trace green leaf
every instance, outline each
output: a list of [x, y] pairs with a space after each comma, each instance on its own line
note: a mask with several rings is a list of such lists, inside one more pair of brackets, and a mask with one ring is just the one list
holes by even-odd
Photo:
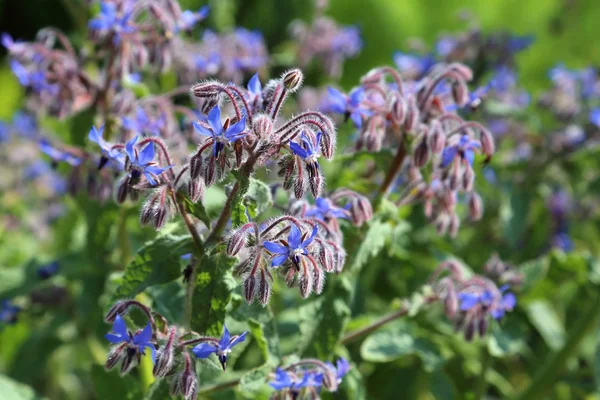
[[267, 184], [260, 180], [255, 179], [251, 178], [249, 187], [247, 192], [245, 196], [245, 201], [246, 205], [251, 204], [255, 206], [256, 211], [257, 215], [262, 213], [268, 209], [273, 203], [273, 200], [271, 190]]
[[532, 260], [520, 265], [519, 270], [524, 274], [523, 291], [526, 292], [536, 283], [545, 278], [547, 274], [549, 266], [549, 261], [547, 256], [543, 256], [535, 260]]
[[[153, 383], [150, 387], [143, 400], [161, 400], [173, 398], [171, 397], [169, 391], [169, 385], [166, 379], [161, 379], [163, 380], [158, 380]], [[103, 399], [105, 397], [100, 397]], [[108, 397], [111, 398], [113, 397]]]
[[269, 374], [273, 371], [273, 367], [269, 365], [264, 365], [254, 369], [243, 375], [240, 381], [239, 387], [239, 391], [242, 393], [254, 396], [259, 393], [267, 387], [266, 385], [269, 377]]
[[186, 211], [199, 219], [210, 229], [211, 223], [211, 219], [208, 214], [205, 207], [201, 201], [194, 203], [188, 198], [186, 197], [184, 201], [186, 207]]
[[382, 251], [388, 239], [392, 234], [392, 226], [388, 223], [375, 219], [370, 224], [369, 228], [358, 249], [351, 267], [352, 270], [358, 270], [372, 258]]
[[281, 359], [281, 353], [276, 321], [273, 314], [269, 308], [263, 308], [261, 313], [256, 313], [254, 318], [249, 319], [248, 322], [250, 328], [250, 332], [256, 341], [260, 349], [265, 362], [270, 365], [278, 365]]
[[411, 325], [404, 323], [399, 323], [399, 328], [392, 331], [379, 331], [372, 334], [366, 338], [362, 344], [360, 349], [362, 358], [366, 361], [382, 363], [393, 361], [405, 355], [416, 355], [422, 360], [425, 370], [432, 371], [443, 363], [443, 359], [436, 347], [429, 339], [415, 337], [414, 330]]
[[233, 289], [238, 285], [231, 275], [231, 270], [237, 259], [226, 256], [223, 252], [216, 253], [218, 254], [203, 257], [200, 261], [197, 273], [196, 285], [192, 299], [194, 312], [192, 316], [191, 326], [194, 331], [205, 334], [216, 336], [221, 336], [226, 308], [231, 299]]
[[526, 311], [529, 317], [530, 322], [534, 325], [548, 346], [553, 350], [559, 350], [565, 342], [566, 334], [564, 327], [552, 305], [546, 301], [541, 300], [530, 303], [526, 307]]
[[352, 287], [347, 277], [340, 275], [330, 280], [325, 294], [312, 304], [302, 307], [300, 314], [301, 318], [300, 327], [302, 338], [300, 345], [300, 353], [304, 356], [314, 357], [324, 360], [331, 359], [335, 353], [335, 349], [340, 341], [345, 327], [349, 320], [351, 313], [349, 305], [351, 300]]
[[190, 235], [177, 236], [170, 233], [166, 233], [159, 236], [155, 239], [146, 243], [137, 253], [126, 269], [123, 277], [123, 281], [113, 296], [113, 301], [125, 297], [132, 297], [141, 292], [149, 286], [167, 283], [173, 281], [181, 276], [181, 270], [179, 260], [183, 254], [191, 252], [193, 248]]
[[120, 376], [117, 371], [106, 371], [101, 365], [93, 365], [91, 371], [91, 378], [95, 394], [98, 399], [131, 400], [139, 399], [142, 395], [142, 393], [139, 380], [132, 375]]
[[4, 375], [0, 374], [0, 388], [1, 398], [4, 400], [35, 400], [42, 399], [42, 397], [38, 396], [32, 388], [19, 382], [12, 379]]
[[246, 207], [241, 203], [235, 204], [232, 208], [232, 213], [231, 217], [232, 221], [232, 225], [234, 228], [249, 222], [249, 220]]
[[184, 290], [182, 286], [179, 282], [175, 281], [164, 285], [158, 285], [147, 288], [146, 291], [153, 301], [153, 310], [157, 312], [167, 319], [172, 324], [182, 323], [183, 319], [184, 297]]

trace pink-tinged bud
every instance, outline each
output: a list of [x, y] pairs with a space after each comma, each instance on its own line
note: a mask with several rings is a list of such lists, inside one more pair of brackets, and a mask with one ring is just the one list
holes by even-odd
[[490, 157], [494, 154], [495, 150], [494, 140], [492, 134], [486, 129], [482, 129], [480, 132], [480, 137], [481, 147], [482, 153], [489, 157]]
[[456, 80], [452, 85], [452, 96], [456, 104], [461, 107], [467, 104], [469, 100], [468, 88], [465, 82], [461, 80]]
[[361, 84], [375, 84], [379, 83], [383, 76], [383, 74], [379, 68], [376, 68], [371, 70], [366, 74], [364, 76], [361, 80]]
[[128, 180], [127, 178], [120, 180], [116, 193], [116, 201], [119, 205], [125, 202], [127, 198], [127, 196], [129, 192]]
[[153, 222], [156, 229], [159, 230], [161, 229], [169, 218], [168, 208], [164, 206], [160, 206], [156, 208], [156, 212], [154, 216]]
[[260, 115], [255, 116], [253, 122], [253, 131], [255, 135], [259, 138], [270, 138], [273, 134], [274, 131], [273, 126], [273, 122], [271, 118], [267, 115], [263, 114], [258, 114]]
[[124, 356], [127, 346], [126, 344], [122, 344], [118, 346], [113, 348], [109, 353], [105, 364], [105, 369], [108, 371], [115, 367], [116, 365], [121, 359]]
[[200, 110], [203, 114], [207, 115], [215, 106], [217, 106], [220, 100], [219, 95], [215, 94], [215, 95], [205, 97], [202, 106], [201, 104]]
[[427, 163], [429, 159], [430, 151], [428, 143], [427, 136], [423, 136], [415, 148], [413, 152], [413, 163], [415, 167], [420, 168], [424, 167]]
[[472, 221], [476, 221], [482, 218], [483, 212], [483, 204], [481, 198], [477, 193], [473, 192], [469, 197], [468, 203], [469, 209], [469, 215]]
[[297, 175], [296, 180], [294, 183], [294, 194], [297, 200], [298, 199], [302, 199], [304, 195], [305, 189], [303, 171], [299, 171], [301, 172]]
[[153, 368], [153, 375], [156, 377], [164, 377], [168, 375], [171, 371], [173, 367], [174, 363], [174, 344], [176, 333], [176, 327], [171, 327], [168, 334], [168, 338], [163, 348], [158, 350], [155, 364]]
[[437, 120], [432, 120], [430, 127], [430, 132], [429, 141], [432, 152], [437, 155], [441, 154], [446, 146], [446, 136], [443, 130], [441, 123]]
[[149, 54], [147, 48], [144, 46], [133, 46], [132, 48], [134, 65], [135, 64], [140, 69], [144, 68], [148, 65], [149, 61]]
[[334, 269], [334, 262], [333, 257], [327, 246], [321, 246], [319, 253], [319, 263], [324, 267], [327, 272], [332, 272]]
[[299, 279], [299, 285], [300, 293], [303, 298], [307, 298], [311, 293], [313, 289], [313, 277], [304, 275]]
[[135, 351], [129, 351], [129, 347], [125, 347], [127, 351], [124, 351], [124, 355], [122, 363], [121, 362], [120, 375], [122, 376], [126, 375], [136, 364], [136, 360], [137, 352]]
[[190, 159], [189, 164], [190, 177], [193, 180], [197, 179], [200, 175], [202, 166], [202, 156], [203, 155], [198, 152]]
[[414, 96], [411, 96], [408, 101], [407, 111], [406, 118], [404, 122], [404, 129], [408, 132], [412, 132], [417, 128], [419, 120], [420, 114], [419, 110], [416, 103]]
[[394, 97], [391, 103], [390, 110], [390, 114], [392, 122], [397, 126], [401, 126], [404, 122], [406, 118], [407, 114], [407, 103], [402, 97], [398, 96], [394, 96]]
[[199, 201], [203, 196], [204, 192], [204, 184], [202, 180], [201, 179], [198, 179], [194, 180], [190, 180], [188, 183], [188, 195], [191, 201], [195, 203]]
[[271, 294], [271, 288], [270, 283], [267, 277], [266, 278], [266, 273], [262, 269], [261, 274], [259, 281], [258, 293], [259, 301], [263, 307], [268, 304]]
[[409, 182], [413, 183], [414, 182], [419, 182], [423, 181], [423, 177], [419, 169], [413, 166], [409, 166], [408, 172]]
[[454, 238], [457, 234], [460, 226], [460, 220], [457, 214], [455, 213], [451, 215], [448, 227], [448, 232], [450, 236], [450, 237]]
[[472, 80], [473, 78], [473, 73], [471, 69], [467, 66], [463, 64], [457, 63], [453, 63], [448, 66], [448, 69], [453, 71], [463, 78], [463, 80], [468, 82]]
[[295, 92], [301, 87], [303, 80], [303, 72], [299, 69], [293, 69], [286, 72], [282, 75], [282, 82], [285, 88], [291, 92]]
[[475, 176], [473, 169], [470, 165], [466, 165], [464, 169], [464, 171], [462, 179], [462, 185], [464, 190], [468, 192], [470, 192], [473, 188]]
[[448, 318], [453, 318], [456, 314], [458, 310], [458, 300], [454, 286], [451, 282], [450, 282], [447, 288], [447, 292], [444, 301], [444, 306], [445, 312]]
[[449, 221], [449, 217], [445, 214], [440, 214], [436, 220], [436, 229], [437, 233], [441, 236], [445, 235], [448, 229]]
[[325, 278], [325, 275], [322, 269], [317, 267], [313, 267], [313, 280], [314, 292], [317, 294], [321, 294], [323, 290]]
[[216, 178], [215, 170], [216, 166], [216, 161], [215, 157], [211, 157], [205, 169], [204, 178], [205, 183], [208, 188], [210, 186], [215, 182]]
[[476, 326], [476, 322], [473, 318], [467, 322], [465, 327], [464, 330], [464, 336], [466, 341], [472, 341], [474, 337]]
[[309, 184], [311, 192], [315, 198], [319, 198], [321, 195], [322, 188], [323, 186], [323, 182], [322, 175], [320, 170], [317, 166], [314, 171], [313, 173], [309, 173]]
[[155, 215], [155, 210], [153, 206], [153, 202], [146, 202], [142, 208], [141, 210], [140, 217], [140, 221], [141, 225], [148, 225], [153, 219]]
[[106, 315], [104, 319], [107, 323], [113, 323], [118, 315], [124, 315], [127, 310], [128, 306], [128, 305], [127, 301], [118, 301], [110, 308]]
[[248, 276], [244, 281], [243, 287], [244, 296], [248, 304], [252, 303], [254, 299], [256, 290], [256, 278], [253, 276]]
[[455, 192], [459, 187], [461, 181], [461, 177], [460, 173], [461, 171], [460, 166], [460, 162], [459, 158], [455, 158], [452, 163], [449, 171], [447, 180], [449, 189]]
[[232, 234], [228, 242], [226, 251], [228, 256], [234, 256], [239, 253], [241, 249], [245, 247], [247, 240], [247, 231], [243, 229], [239, 229]]

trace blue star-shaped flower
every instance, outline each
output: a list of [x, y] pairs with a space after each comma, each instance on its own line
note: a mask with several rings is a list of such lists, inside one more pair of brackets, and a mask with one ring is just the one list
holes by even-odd
[[100, 169], [110, 160], [114, 160], [118, 165], [122, 167], [124, 163], [124, 155], [117, 149], [113, 149], [111, 144], [105, 141], [103, 137], [104, 125], [98, 129], [93, 125], [88, 135], [88, 139], [93, 142], [99, 145], [101, 149], [102, 153], [102, 157], [98, 168]]
[[275, 370], [275, 379], [268, 384], [277, 391], [293, 387], [294, 381], [288, 372], [279, 367]]
[[42, 266], [37, 269], [38, 276], [43, 280], [48, 279], [53, 276], [58, 272], [59, 266], [60, 266], [58, 261], [54, 261], [50, 263]]
[[350, 369], [350, 365], [349, 361], [342, 357], [336, 361], [336, 365], [334, 368], [332, 364], [328, 363], [331, 367], [335, 369], [336, 373], [336, 376], [338, 384], [340, 384], [344, 376], [348, 373]]
[[49, 141], [45, 139], [41, 139], [39, 142], [39, 147], [42, 152], [51, 157], [53, 162], [60, 162], [64, 161], [73, 166], [77, 166], [81, 163], [81, 159], [67, 152], [62, 151], [53, 147]]
[[371, 111], [361, 107], [361, 102], [363, 101], [365, 93], [362, 87], [357, 88], [351, 91], [348, 96], [344, 95], [342, 92], [332, 87], [328, 87], [328, 99], [329, 103], [325, 105], [325, 112], [332, 112], [346, 115], [346, 117], [351, 119], [357, 128], [361, 128], [363, 117], [368, 117], [372, 115]]
[[155, 151], [154, 145], [152, 142], [148, 143], [144, 149], [139, 153], [135, 147], [135, 144], [140, 136], [136, 136], [126, 143], [125, 149], [130, 161], [132, 169], [130, 176], [133, 181], [137, 181], [142, 173], [143, 173], [146, 178], [151, 185], [155, 185], [156, 183], [154, 177], [159, 175], [173, 166], [161, 167], [156, 166], [156, 162], [154, 161]]
[[307, 246], [311, 244], [318, 232], [318, 226], [315, 225], [311, 234], [309, 237], [303, 240], [303, 236], [299, 228], [295, 224], [291, 224], [290, 231], [287, 242], [283, 241], [285, 245], [278, 244], [274, 242], [266, 241], [263, 244], [264, 248], [270, 252], [277, 255], [272, 260], [271, 267], [277, 267], [281, 265], [289, 258], [298, 270], [301, 259], [300, 256], [308, 254]]
[[294, 142], [290, 142], [290, 148], [294, 154], [298, 156], [304, 160], [307, 165], [310, 177], [312, 178], [316, 175], [319, 168], [319, 164], [317, 160], [319, 156], [318, 152], [319, 150], [322, 134], [322, 132], [318, 132], [316, 136], [316, 144], [313, 144], [309, 137], [302, 131], [301, 137], [302, 145]]
[[472, 166], [474, 159], [474, 150], [480, 148], [481, 146], [479, 142], [475, 140], [471, 140], [468, 135], [463, 135], [457, 144], [446, 147], [443, 151], [442, 156], [442, 161], [441, 165], [443, 169], [444, 168], [451, 164], [455, 157], [459, 156], [467, 161]]
[[117, 15], [116, 3], [101, 2], [100, 14], [95, 18], [88, 22], [88, 27], [93, 30], [105, 33], [112, 31], [113, 35], [113, 42], [115, 45], [120, 43], [122, 34], [132, 33], [136, 30], [133, 26], [129, 25], [129, 22], [132, 14], [131, 10], [126, 12], [121, 16]]
[[400, 71], [400, 72], [412, 74], [419, 78], [426, 74], [436, 62], [434, 56], [430, 54], [422, 56], [397, 51], [393, 56], [394, 61]]
[[216, 354], [224, 370], [226, 367], [227, 356], [232, 350], [234, 346], [244, 341], [248, 332], [245, 332], [238, 336], [236, 336], [232, 339], [226, 326], [224, 325], [223, 334], [218, 343], [201, 343], [194, 347], [192, 351], [196, 357], [201, 359], [209, 357], [212, 353]]
[[19, 134], [25, 137], [30, 138], [37, 136], [38, 132], [38, 128], [36, 118], [22, 111], [18, 111], [13, 117], [12, 122], [13, 129]]
[[193, 123], [194, 128], [200, 135], [210, 137], [213, 141], [213, 154], [217, 158], [227, 144], [228, 145], [246, 136], [248, 134], [243, 132], [246, 126], [246, 119], [244, 116], [241, 120], [225, 129], [223, 129], [223, 125], [221, 122], [221, 112], [219, 107], [217, 104], [208, 114], [208, 122], [210, 129], [197, 122]]
[[138, 354], [143, 355], [146, 348], [151, 349], [151, 358], [154, 365], [156, 357], [156, 350], [154, 346], [150, 341], [152, 340], [152, 329], [150, 321], [142, 331], [132, 335], [127, 329], [124, 319], [119, 315], [117, 315], [114, 322], [112, 330], [113, 333], [106, 334], [105, 337], [111, 344], [118, 344], [123, 342], [127, 343], [129, 348], [137, 352]]
[[323, 198], [317, 198], [315, 206], [310, 208], [303, 214], [307, 217], [313, 217], [319, 219], [323, 221], [327, 221], [331, 219], [342, 218], [346, 219], [350, 217], [350, 216], [347, 210], [352, 206], [349, 204], [343, 208], [337, 206], [333, 204], [330, 200]]
[[8, 299], [2, 300], [2, 305], [0, 309], [0, 322], [4, 322], [4, 323], [12, 325], [17, 322], [18, 314], [21, 310], [20, 307], [16, 306]]
[[30, 71], [17, 61], [12, 59], [10, 65], [12, 71], [19, 81], [22, 86], [31, 88], [34, 92], [38, 93], [47, 92], [53, 95], [57, 94], [59, 90], [58, 86], [47, 82], [45, 74], [41, 71]]

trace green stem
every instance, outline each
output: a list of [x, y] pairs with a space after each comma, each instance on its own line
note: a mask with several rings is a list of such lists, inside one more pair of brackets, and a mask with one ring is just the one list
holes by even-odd
[[530, 400], [542, 398], [545, 392], [554, 386], [556, 376], [564, 366], [567, 360], [578, 348], [587, 331], [597, 323], [598, 317], [598, 309], [600, 306], [600, 295], [596, 294], [594, 298], [590, 299], [589, 305], [585, 311], [572, 326], [570, 333], [564, 346], [557, 352], [550, 353], [542, 364], [538, 373], [528, 387], [515, 398], [515, 400]]
[[487, 390], [487, 371], [492, 367], [493, 359], [490, 354], [487, 346], [488, 340], [483, 341], [480, 351], [481, 351], [481, 372], [478, 380], [474, 389], [475, 399], [483, 399]]
[[342, 339], [342, 344], [348, 344], [358, 340], [363, 337], [373, 332], [390, 322], [407, 315], [408, 313], [408, 306], [403, 306], [402, 308], [387, 315], [362, 328], [352, 331], [345, 335]]
[[398, 174], [404, 162], [407, 153], [406, 150], [406, 146], [404, 138], [404, 135], [402, 135], [395, 157], [390, 167], [387, 172], [383, 182], [378, 191], [376, 198], [374, 202], [374, 210], [378, 209], [382, 201], [387, 195], [391, 185]]
[[235, 379], [215, 384], [205, 386], [198, 389], [197, 394], [200, 395], [204, 394], [208, 394], [225, 390], [232, 388], [239, 384], [240, 378]]

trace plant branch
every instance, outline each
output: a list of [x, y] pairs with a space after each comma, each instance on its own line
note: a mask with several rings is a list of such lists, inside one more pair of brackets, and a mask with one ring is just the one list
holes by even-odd
[[383, 182], [378, 191], [374, 204], [374, 208], [377, 209], [382, 200], [387, 196], [390, 187], [392, 183], [398, 174], [404, 162], [407, 153], [406, 151], [405, 136], [406, 135], [402, 134], [394, 160], [393, 159], [392, 164], [387, 172]]

